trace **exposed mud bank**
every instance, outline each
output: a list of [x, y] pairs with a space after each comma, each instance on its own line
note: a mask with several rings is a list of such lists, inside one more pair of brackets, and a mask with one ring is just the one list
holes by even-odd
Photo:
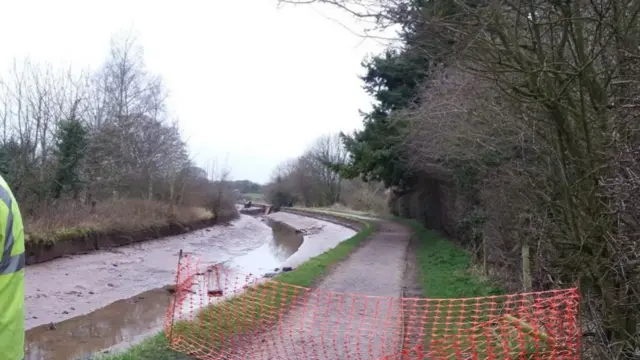
[[[348, 215], [343, 216], [311, 211], [304, 210], [300, 209], [286, 208], [281, 209], [282, 212], [294, 214], [315, 219], [332, 223], [338, 225], [346, 227], [357, 232], [359, 232], [364, 226], [363, 222], [356, 219], [347, 217]], [[372, 218], [367, 219], [368, 220], [376, 220]], [[362, 220], [366, 220], [363, 217]]]
[[25, 243], [26, 265], [32, 265], [41, 263], [66, 256], [84, 254], [94, 251], [114, 248], [159, 238], [178, 235], [224, 223], [234, 219], [237, 216], [228, 216], [225, 218], [216, 218], [206, 219], [189, 224], [173, 223], [161, 226], [150, 227], [134, 231], [91, 231], [83, 234], [61, 239], [55, 241], [51, 241], [44, 239]]
[[[54, 360], [87, 359], [89, 354], [105, 351], [115, 351], [136, 343], [160, 330], [162, 326], [173, 286], [163, 286], [173, 283], [179, 249], [196, 256], [206, 264], [222, 263], [242, 275], [250, 272], [257, 276], [272, 271], [298, 250], [303, 241], [303, 235], [294, 228], [267, 218], [258, 219], [246, 215], [226, 226], [219, 226], [176, 237], [121, 247], [110, 252], [102, 251], [56, 260], [28, 268], [27, 298], [27, 360], [49, 359]], [[49, 286], [44, 276], [61, 279], [57, 287]], [[109, 303], [102, 303], [109, 298], [117, 301]], [[80, 273], [73, 272], [75, 268], [84, 270]], [[116, 296], [128, 298], [118, 301]]]
[[46, 324], [29, 330], [26, 334], [26, 340], [27, 346], [25, 360], [53, 360], [86, 359], [87, 355], [119, 344], [126, 346], [158, 331], [163, 325], [164, 315], [169, 304], [171, 295], [164, 289], [155, 289], [130, 298], [117, 301], [105, 307], [85, 315], [66, 320], [52, 325]]
[[175, 281], [175, 272], [180, 249], [197, 257], [205, 264], [216, 264], [247, 253], [263, 245], [271, 235], [271, 228], [257, 219], [247, 216], [242, 216], [227, 225], [220, 225], [180, 235], [168, 237], [152, 241], [144, 241], [115, 248], [89, 252], [83, 255], [72, 255], [30, 266], [26, 270], [25, 290], [26, 324], [27, 329], [52, 322], [58, 322], [88, 313], [121, 299], [130, 297], [152, 289], [159, 288]]
[[335, 247], [339, 244], [355, 235], [364, 224], [346, 219], [342, 219], [313, 213], [305, 214], [298, 212], [291, 212], [287, 210], [268, 215], [269, 218], [283, 223], [294, 228], [303, 234], [304, 240], [298, 251], [285, 260], [282, 264], [283, 267], [290, 267], [294, 268], [313, 257], [317, 256]]

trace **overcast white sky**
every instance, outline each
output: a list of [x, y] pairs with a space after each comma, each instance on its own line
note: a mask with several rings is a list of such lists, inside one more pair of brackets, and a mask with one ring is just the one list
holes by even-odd
[[347, 15], [326, 8], [305, 6], [277, 8], [277, 0], [204, 0], [200, 1], [118, 0], [100, 1], [78, 0], [0, 0], [3, 17], [0, 23], [0, 71], [8, 70], [14, 58], [22, 59], [27, 56], [33, 61], [95, 68], [105, 60], [111, 36], [123, 30], [131, 30], [144, 48], [146, 62], [151, 71], [162, 74], [170, 93], [170, 111], [179, 118], [181, 128], [198, 165], [205, 167], [210, 161], [227, 162], [234, 178], [266, 182], [273, 168], [282, 161], [299, 155], [319, 135], [340, 131], [350, 131], [362, 125], [358, 109], [368, 109], [371, 100], [364, 92], [357, 76], [362, 73], [360, 62], [369, 53], [378, 53], [383, 45], [373, 40], [364, 41], [340, 25], [337, 21], [354, 29], [361, 27]]

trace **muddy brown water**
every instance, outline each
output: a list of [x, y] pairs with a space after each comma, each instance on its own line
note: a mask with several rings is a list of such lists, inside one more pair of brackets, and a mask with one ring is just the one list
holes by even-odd
[[26, 335], [27, 351], [26, 359], [73, 359], [82, 358], [91, 353], [125, 342], [135, 342], [141, 334], [145, 334], [155, 329], [161, 328], [163, 321], [163, 316], [166, 311], [171, 296], [165, 289], [155, 289], [125, 300], [120, 300], [87, 315], [74, 318], [55, 324], [55, 329], [51, 330], [50, 325], [42, 325], [28, 331]]
[[[74, 317], [58, 322], [54, 322], [54, 328], [48, 323], [30, 328], [26, 334], [27, 351], [25, 360], [56, 360], [89, 359], [92, 353], [104, 351], [112, 351], [138, 342], [145, 337], [153, 334], [161, 329], [171, 295], [161, 287], [154, 290], [147, 291], [127, 299], [117, 301], [84, 315]], [[223, 262], [227, 266], [233, 267], [244, 273], [261, 274], [273, 271], [285, 260], [297, 251], [303, 241], [302, 235], [286, 225], [270, 220], [264, 220], [272, 229], [264, 233], [262, 243], [256, 247], [230, 246], [229, 253], [231, 258]], [[70, 304], [63, 304], [56, 309], [64, 313], [60, 308]]]

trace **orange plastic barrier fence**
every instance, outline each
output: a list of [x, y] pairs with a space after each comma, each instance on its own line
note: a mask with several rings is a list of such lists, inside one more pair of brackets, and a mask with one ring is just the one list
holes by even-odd
[[172, 349], [203, 360], [242, 359], [288, 360], [297, 359], [502, 359], [580, 359], [579, 293], [575, 288], [563, 290], [463, 299], [438, 299], [383, 297], [315, 290], [241, 274], [231, 269], [218, 266], [203, 268], [192, 258], [185, 256], [178, 269], [175, 297], [167, 312], [165, 331]]

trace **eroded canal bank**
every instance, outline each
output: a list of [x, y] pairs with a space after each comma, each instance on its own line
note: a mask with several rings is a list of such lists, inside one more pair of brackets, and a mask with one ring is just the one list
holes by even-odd
[[39, 325], [58, 322], [84, 314], [105, 306], [115, 301], [170, 284], [174, 279], [179, 250], [196, 255], [204, 262], [218, 263], [248, 252], [263, 244], [271, 233], [271, 229], [265, 224], [257, 219], [242, 215], [238, 220], [232, 222], [228, 225], [221, 225], [181, 235], [80, 255], [71, 256], [31, 266], [26, 271], [25, 289], [26, 309], [26, 328], [29, 329]]
[[[334, 224], [289, 214], [273, 214], [267, 218], [291, 224], [293, 228], [277, 222], [268, 224], [256, 218], [244, 216], [228, 225], [210, 228], [183, 235], [90, 254], [70, 257], [29, 267], [27, 271], [26, 305], [27, 309], [27, 359], [68, 359], [85, 358], [87, 354], [109, 348], [118, 348], [137, 342], [161, 328], [169, 299], [169, 292], [160, 288], [174, 281], [178, 250], [193, 254], [206, 264], [222, 263], [243, 273], [263, 274], [281, 266], [293, 266], [334, 246], [353, 235], [355, 231]], [[309, 246], [313, 242], [324, 243], [319, 246]]]

